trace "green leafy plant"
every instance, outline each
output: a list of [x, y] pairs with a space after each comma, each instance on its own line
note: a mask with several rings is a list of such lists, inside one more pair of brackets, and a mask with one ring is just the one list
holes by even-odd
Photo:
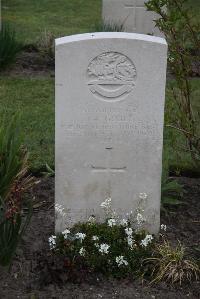
[[0, 197], [4, 200], [8, 198], [9, 194], [11, 191], [12, 184], [13, 184], [16, 177], [21, 171], [26, 163], [27, 159], [27, 155], [26, 151], [22, 148], [21, 143], [21, 139], [19, 126], [19, 122], [16, 115], [11, 119], [10, 124], [6, 124], [4, 120], [1, 122], [0, 129]]
[[46, 177], [54, 177], [55, 175], [55, 170], [53, 169], [46, 163], [45, 165], [46, 169], [43, 173], [42, 171], [42, 175], [44, 175]]
[[[92, 271], [101, 273], [107, 276], [121, 277], [137, 275], [141, 274], [140, 270], [141, 263], [144, 258], [150, 255], [150, 251], [151, 245], [145, 247], [141, 245], [146, 236], [145, 232], [135, 233], [134, 231], [131, 235], [134, 241], [133, 242], [132, 247], [128, 244], [127, 237], [124, 226], [116, 225], [113, 227], [109, 227], [107, 223], [89, 224], [86, 223], [77, 225], [72, 229], [69, 234], [65, 234], [65, 231], [56, 238], [57, 247], [53, 250], [57, 254], [64, 254], [69, 264], [82, 259], [85, 266]], [[81, 237], [85, 237], [82, 241]]]
[[[174, 248], [165, 237], [164, 234], [168, 228], [165, 224], [161, 224], [161, 230], [160, 237], [155, 238], [144, 229], [146, 221], [142, 214], [142, 210], [140, 204], [135, 214], [131, 212], [127, 214], [125, 219], [121, 219], [111, 207], [111, 198], [107, 198], [100, 206], [105, 211], [105, 221], [99, 223], [94, 216], [90, 216], [87, 222], [75, 224], [71, 229], [66, 229], [60, 233], [49, 237], [49, 243], [51, 254], [46, 262], [45, 266], [49, 271], [53, 279], [56, 275], [56, 280], [79, 282], [84, 279], [89, 275], [97, 273], [117, 278], [143, 278], [152, 279], [151, 283], [156, 283], [162, 281], [173, 283], [189, 281], [199, 278], [199, 267], [195, 261], [186, 257], [185, 249], [180, 243]], [[67, 216], [62, 206], [57, 204], [55, 207], [56, 213], [63, 217]], [[143, 200], [147, 199], [147, 193], [140, 193], [139, 199]]]
[[2, 70], [6, 68], [8, 66], [15, 61], [16, 57], [17, 54], [21, 51], [23, 47], [22, 44], [17, 41], [16, 38], [14, 29], [11, 29], [11, 28], [8, 24], [2, 23], [2, 27], [0, 31], [0, 70]]
[[161, 186], [161, 209], [165, 211], [166, 212], [165, 206], [175, 205], [179, 205], [184, 203], [181, 199], [183, 195], [184, 191], [184, 189], [183, 187], [176, 179], [169, 177], [169, 168], [167, 163], [163, 163], [162, 181]]
[[2, 266], [6, 266], [10, 265], [10, 264], [20, 240], [26, 229], [28, 224], [29, 224], [32, 212], [32, 206], [26, 202], [27, 211], [27, 215], [25, 215], [23, 221], [21, 213], [17, 213], [11, 218], [7, 218], [7, 212], [2, 206], [0, 209], [1, 209], [0, 216], [0, 263]]
[[[31, 187], [34, 181], [32, 177], [28, 175], [27, 158], [27, 152], [22, 148], [18, 121], [15, 115], [8, 126], [3, 121], [0, 127], [0, 264], [4, 266], [9, 265], [14, 254], [20, 239], [26, 228], [31, 216], [31, 203], [23, 197], [24, 192]], [[22, 217], [22, 209], [24, 205], [27, 209], [27, 214]]]
[[151, 267], [152, 275], [153, 279], [151, 283], [156, 283], [162, 281], [166, 281], [172, 283], [172, 284], [177, 283], [181, 284], [187, 281], [194, 279], [198, 280], [199, 278], [200, 271], [199, 267], [195, 261], [186, 257], [185, 249], [179, 241], [178, 245], [174, 248], [168, 241], [164, 239], [161, 243], [156, 245], [154, 251], [153, 256], [145, 260], [150, 266], [151, 263]]
[[[167, 126], [174, 129], [185, 137], [186, 143], [186, 147], [183, 143], [181, 150], [189, 151], [196, 164], [200, 162], [200, 143], [199, 128], [200, 112], [193, 104], [193, 91], [191, 85], [190, 78], [189, 78], [192, 71], [192, 65], [199, 60], [200, 37], [199, 32], [199, 24], [193, 22], [194, 18], [190, 9], [188, 9], [187, 0], [150, 0], [145, 4], [148, 10], [156, 12], [159, 17], [155, 22], [157, 27], [163, 32], [168, 43], [169, 51], [168, 60], [169, 66], [175, 78], [176, 84], [171, 86], [173, 99], [174, 101], [173, 110], [171, 114], [171, 122]], [[177, 108], [177, 113], [174, 113], [174, 109]]]
[[[75, 269], [80, 269], [80, 264], [82, 269], [86, 269], [90, 272], [94, 273], [95, 272], [101, 273], [104, 275], [119, 278], [126, 277], [130, 277], [142, 275], [142, 271], [141, 267], [143, 259], [151, 256], [153, 241], [153, 236], [145, 231], [143, 227], [144, 221], [142, 214], [138, 212], [135, 218], [131, 213], [128, 219], [121, 219], [111, 208], [111, 199], [107, 198], [101, 205], [102, 209], [105, 211], [106, 217], [105, 221], [101, 223], [97, 222], [94, 216], [90, 217], [87, 222], [74, 225], [70, 230], [66, 229], [61, 233], [54, 236], [53, 234], [49, 239], [49, 243], [52, 255], [63, 257], [64, 267], [68, 274], [76, 272]], [[63, 217], [63, 211], [62, 207], [57, 205], [56, 209]], [[140, 196], [144, 197], [143, 192]]]

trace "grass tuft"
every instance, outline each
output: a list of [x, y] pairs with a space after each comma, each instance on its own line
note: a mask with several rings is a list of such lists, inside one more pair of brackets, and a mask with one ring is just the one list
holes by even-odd
[[198, 280], [199, 278], [200, 271], [199, 267], [195, 261], [187, 258], [185, 253], [185, 249], [179, 241], [178, 246], [174, 247], [170, 244], [168, 240], [164, 240], [162, 243], [157, 245], [155, 249], [153, 257], [145, 259], [145, 262], [152, 264], [152, 273], [153, 279], [150, 284], [161, 282], [159, 281], [166, 281], [172, 284], [179, 283], [181, 286], [185, 282], [190, 282], [194, 279]]
[[0, 71], [5, 69], [8, 66], [14, 62], [16, 58], [16, 56], [22, 49], [22, 43], [20, 43], [16, 40], [15, 31], [7, 24], [3, 23], [0, 32]]

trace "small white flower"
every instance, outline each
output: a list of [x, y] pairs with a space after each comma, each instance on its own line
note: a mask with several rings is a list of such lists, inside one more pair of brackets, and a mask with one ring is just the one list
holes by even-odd
[[132, 228], [127, 228], [126, 227], [125, 232], [128, 236], [131, 236], [133, 232]]
[[161, 224], [161, 230], [166, 231], [167, 230], [167, 226], [163, 224]]
[[135, 240], [131, 237], [133, 236], [128, 236], [127, 239], [128, 245], [132, 250], [135, 245]]
[[117, 217], [117, 213], [114, 211], [112, 211], [112, 215], [111, 216], [112, 218], [116, 218]]
[[64, 213], [64, 208], [61, 206], [63, 205], [55, 204], [55, 209], [56, 213], [60, 215], [61, 217], [65, 217], [66, 215], [65, 211]]
[[82, 233], [76, 233], [76, 235], [75, 235], [77, 239], [80, 239], [81, 243], [83, 241], [86, 236], [86, 234]]
[[93, 236], [92, 239], [94, 241], [98, 241], [99, 239], [99, 237], [97, 236]]
[[81, 256], [85, 256], [86, 251], [82, 246], [79, 251], [79, 253]]
[[111, 227], [115, 226], [116, 224], [116, 220], [112, 218], [108, 220], [108, 226]]
[[127, 239], [128, 245], [132, 248], [134, 241], [132, 237], [130, 236], [128, 236]]
[[129, 225], [128, 224], [128, 220], [127, 219], [123, 219], [120, 221], [120, 225], [125, 226]]
[[144, 246], [142, 247], [147, 247], [148, 245], [149, 244], [150, 244], [153, 239], [153, 236], [151, 235], [146, 235], [146, 237], [141, 241], [140, 245]]
[[95, 243], [94, 246], [99, 249], [100, 245], [97, 243]]
[[111, 205], [111, 198], [106, 198], [108, 199], [104, 199], [106, 200], [100, 204], [100, 207], [104, 209], [109, 209]]
[[124, 258], [124, 256], [119, 256], [117, 257], [116, 258], [116, 262], [118, 266], [119, 267], [123, 265], [126, 266], [128, 265], [128, 263]]
[[70, 230], [68, 229], [67, 229], [62, 232], [62, 233], [64, 237], [64, 239], [67, 239], [68, 238], [68, 234], [70, 234]]
[[107, 254], [109, 253], [108, 249], [110, 248], [110, 245], [103, 243], [104, 244], [100, 244], [99, 249], [99, 253], [100, 251], [103, 255], [104, 253]]
[[174, 62], [175, 59], [171, 56], [169, 56], [168, 59], [170, 62]]
[[92, 224], [96, 222], [96, 218], [94, 216], [90, 216], [88, 220], [89, 223]]
[[56, 246], [56, 237], [57, 236], [53, 235], [51, 236], [50, 236], [48, 240], [49, 242], [50, 250], [54, 249]]
[[140, 193], [139, 196], [139, 198], [143, 200], [147, 199], [147, 197], [148, 197], [146, 193]]
[[65, 229], [62, 233], [63, 234], [70, 234], [70, 230], [69, 229]]
[[144, 219], [141, 213], [138, 213], [136, 217], [137, 223], [139, 225], [141, 225], [144, 221]]

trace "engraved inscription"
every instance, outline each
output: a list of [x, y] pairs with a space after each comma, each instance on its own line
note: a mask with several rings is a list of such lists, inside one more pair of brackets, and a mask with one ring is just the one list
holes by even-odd
[[156, 140], [161, 138], [162, 132], [159, 128], [157, 121], [153, 119], [148, 120], [138, 117], [136, 112], [137, 110], [137, 106], [120, 108], [113, 105], [112, 107], [99, 107], [87, 105], [80, 108], [78, 115], [76, 119], [67, 120], [62, 123], [66, 136], [71, 137], [95, 137], [102, 140], [106, 140], [110, 139], [115, 138], [115, 140], [123, 138], [128, 142], [131, 136], [138, 139], [144, 137], [148, 139], [152, 139]]
[[128, 123], [116, 122], [105, 124], [101, 124], [93, 122], [88, 123], [84, 122], [80, 123], [73, 121], [75, 122], [68, 123], [64, 125], [65, 131], [66, 136], [71, 137], [98, 137], [98, 139], [103, 138], [111, 138], [115, 136], [115, 140], [118, 136], [119, 139], [123, 137], [123, 139], [128, 139], [132, 136], [140, 138], [140, 137], [144, 136], [149, 139], [161, 139], [161, 132], [159, 132], [157, 123], [155, 122], [150, 123], [143, 121], [138, 121], [134, 123]]
[[115, 52], [105, 52], [94, 58], [90, 63], [87, 70], [88, 84], [90, 90], [95, 96], [101, 100], [108, 102], [114, 102], [123, 100], [134, 88], [137, 75], [136, 73], [136, 69], [133, 63], [129, 58], [122, 54]]

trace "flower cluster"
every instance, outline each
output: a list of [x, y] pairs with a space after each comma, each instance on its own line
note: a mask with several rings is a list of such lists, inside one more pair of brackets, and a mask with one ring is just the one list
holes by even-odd
[[133, 232], [132, 228], [127, 228], [126, 227], [125, 232], [127, 235], [127, 236], [131, 236]]
[[82, 246], [79, 251], [79, 253], [81, 256], [85, 256], [86, 252], [86, 251]]
[[124, 219], [120, 220], [120, 225], [125, 226], [125, 227], [128, 226], [128, 220], [127, 219]]
[[163, 224], [161, 224], [161, 230], [166, 231], [167, 230], [167, 226]]
[[131, 228], [127, 228], [126, 227], [125, 232], [127, 236], [127, 240], [128, 246], [132, 249], [133, 249], [135, 245], [135, 241], [133, 237], [133, 229]]
[[141, 213], [138, 213], [136, 217], [137, 223], [139, 225], [141, 225], [144, 221], [144, 219]]
[[[139, 230], [138, 227], [144, 222], [144, 218], [142, 214], [142, 210], [136, 210], [137, 214], [134, 216], [131, 211], [131, 217], [136, 217], [134, 222], [127, 215], [127, 218], [121, 218], [111, 210], [111, 198], [107, 198], [100, 206], [106, 213], [106, 218], [104, 222], [99, 223], [93, 215], [84, 223], [77, 224], [73, 227], [64, 229], [57, 237], [52, 235], [49, 239], [49, 244], [53, 254], [59, 254], [61, 251], [74, 264], [77, 259], [77, 263], [81, 262], [91, 269], [109, 273], [117, 277], [121, 277], [126, 274], [138, 271], [137, 267], [141, 262], [141, 258], [149, 257], [151, 246], [149, 246], [153, 239], [152, 235], [146, 234], [144, 230]], [[138, 196], [142, 199], [146, 199], [146, 193], [142, 193]], [[57, 205], [57, 210], [63, 213], [62, 207]]]
[[56, 237], [57, 236], [53, 235], [49, 237], [49, 242], [50, 250], [54, 249], [56, 246]]
[[151, 235], [146, 235], [146, 237], [141, 241], [141, 245], [144, 247], [146, 247], [152, 242], [153, 238], [153, 236]]
[[104, 244], [100, 244], [98, 248], [99, 248], [99, 252], [103, 254], [108, 254], [109, 252], [110, 245], [103, 243]]
[[70, 230], [68, 229], [67, 229], [63, 231], [62, 234], [64, 237], [64, 239], [67, 239], [69, 234], [70, 234]]
[[140, 192], [139, 197], [141, 200], [146, 200], [148, 196], [147, 195], [146, 193], [141, 193]]
[[86, 234], [78, 232], [79, 233], [75, 233], [77, 234], [75, 235], [77, 239], [79, 239], [82, 244], [83, 239], [84, 240], [86, 236]]
[[97, 236], [93, 236], [92, 239], [94, 241], [98, 241], [99, 239], [99, 237]]
[[107, 214], [111, 213], [111, 198], [106, 198], [108, 199], [104, 199], [106, 200], [100, 204], [100, 206], [105, 212]]
[[111, 227], [115, 226], [117, 224], [115, 219], [111, 218], [112, 219], [108, 219], [108, 226]]
[[128, 264], [127, 260], [124, 259], [124, 256], [117, 256], [116, 258], [116, 262], [118, 266], [119, 267], [125, 265], [123, 266], [128, 266]]
[[94, 224], [96, 222], [96, 218], [94, 216], [90, 216], [88, 220], [89, 225], [90, 224]]
[[55, 204], [55, 210], [57, 214], [64, 218], [65, 216], [66, 218], [66, 213], [64, 212], [64, 208], [61, 206], [63, 205]]

